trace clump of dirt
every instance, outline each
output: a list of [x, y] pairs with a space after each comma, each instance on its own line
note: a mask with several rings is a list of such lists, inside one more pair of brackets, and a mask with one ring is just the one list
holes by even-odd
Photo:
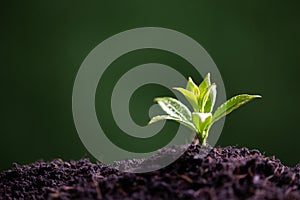
[[[277, 159], [263, 156], [258, 150], [249, 150], [245, 148], [240, 149], [232, 147], [218, 148], [214, 148], [204, 157], [199, 156], [200, 146], [192, 144], [189, 148], [180, 158], [170, 165], [162, 169], [156, 171], [145, 173], [135, 173], [121, 172], [111, 167], [107, 167], [100, 163], [96, 164], [91, 163], [88, 159], [67, 162], [57, 159], [50, 162], [39, 161], [29, 165], [20, 166], [15, 163], [12, 169], [0, 173], [0, 199], [124, 199], [136, 199], [140, 200], [155, 199], [300, 199], [300, 165], [293, 168], [285, 166]], [[137, 161], [130, 160], [117, 163], [121, 168], [128, 168], [134, 166]], [[143, 162], [144, 167], [151, 165], [151, 160], [159, 159], [159, 154]], [[171, 148], [169, 153], [172, 154]]]

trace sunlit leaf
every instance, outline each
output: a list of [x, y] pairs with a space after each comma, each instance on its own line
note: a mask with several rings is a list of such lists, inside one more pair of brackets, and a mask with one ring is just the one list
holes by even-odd
[[200, 100], [202, 99], [205, 94], [204, 94], [207, 89], [211, 84], [210, 78], [210, 74], [209, 72], [200, 84], [199, 86], [200, 96]]
[[192, 106], [194, 110], [195, 111], [199, 111], [199, 107], [197, 98], [194, 94], [194, 93], [186, 89], [182, 88], [174, 87], [176, 88], [172, 88], [182, 93]]
[[176, 99], [169, 97], [163, 97], [161, 98], [155, 98], [154, 101], [156, 101], [163, 110], [169, 115], [173, 117], [181, 119], [187, 121], [191, 121], [191, 113], [189, 109], [182, 103]]
[[156, 116], [151, 119], [148, 124], [150, 125], [150, 124], [163, 120], [172, 120], [177, 122], [187, 127], [192, 130], [192, 131], [197, 132], [197, 129], [192, 122], [184, 120], [180, 118], [173, 117], [169, 115], [158, 115], [160, 116]]
[[186, 89], [187, 90], [191, 92], [198, 98], [200, 94], [199, 88], [198, 87], [193, 81], [191, 77], [189, 77], [188, 80], [187, 84]]
[[224, 103], [219, 107], [218, 107], [213, 115], [212, 123], [213, 121], [213, 123], [217, 121], [226, 115], [230, 113], [241, 106], [250, 101], [256, 98], [261, 98], [261, 96], [259, 95], [255, 95], [241, 94], [243, 95], [238, 95], [234, 97], [233, 97]]
[[189, 77], [188, 80], [187, 84], [186, 89], [192, 92], [194, 91], [195, 90], [193, 89], [198, 87], [193, 81], [191, 77]]
[[205, 93], [202, 100], [201, 105], [201, 112], [207, 113], [212, 112], [216, 99], [217, 92], [216, 87], [216, 83], [215, 85], [214, 83], [210, 85], [205, 92]]

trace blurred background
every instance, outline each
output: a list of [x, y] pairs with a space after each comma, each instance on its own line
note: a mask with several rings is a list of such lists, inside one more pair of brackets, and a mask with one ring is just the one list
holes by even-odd
[[[263, 99], [255, 101], [236, 111], [226, 118], [225, 126], [217, 144], [221, 146], [236, 145], [240, 147], [256, 148], [268, 156], [274, 155], [287, 165], [293, 166], [300, 162], [300, 134], [299, 119], [300, 86], [299, 82], [300, 26], [300, 1], [232, 1], [220, 2], [191, 0], [186, 2], [174, 0], [155, 1], [73, 1], [65, 0], [63, 1], [8, 1], [2, 2], [0, 14], [1, 27], [0, 31], [1, 89], [0, 171], [10, 168], [13, 162], [27, 164], [40, 159], [49, 160], [59, 157], [66, 160], [79, 159], [85, 156], [91, 157], [79, 139], [73, 121], [71, 104], [73, 83], [78, 69], [86, 56], [94, 47], [107, 38], [122, 31], [139, 27], [151, 26], [168, 28], [184, 33], [199, 42], [209, 53], [217, 65], [222, 75], [228, 97], [241, 93], [263, 94]], [[122, 66], [123, 62], [134, 65], [154, 61], [175, 66], [185, 62], [163, 52], [146, 50], [142, 52], [135, 52], [116, 61], [115, 66]], [[148, 120], [142, 109], [142, 100], [132, 100], [132, 105], [139, 105], [137, 111], [131, 111], [145, 117], [133, 117], [138, 123], [143, 124]], [[97, 110], [104, 104], [97, 91]], [[141, 90], [135, 97], [145, 97]], [[152, 90], [148, 88], [144, 91], [158, 91], [154, 85]]]

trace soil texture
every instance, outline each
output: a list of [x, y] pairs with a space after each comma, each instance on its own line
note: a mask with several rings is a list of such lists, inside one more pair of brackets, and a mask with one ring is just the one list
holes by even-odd
[[[231, 147], [219, 148], [214, 148], [205, 156], [199, 156], [200, 146], [193, 144], [189, 148], [181, 157], [170, 165], [162, 169], [156, 171], [145, 173], [132, 173], [119, 171], [111, 167], [106, 166], [100, 163], [95, 164], [86, 159], [67, 162], [57, 159], [50, 162], [38, 161], [32, 164], [21, 166], [14, 164], [13, 168], [0, 173], [0, 199], [105, 199], [109, 200], [120, 199], [124, 200], [131, 199], [143, 200], [162, 199], [282, 199], [300, 199], [300, 165], [293, 167], [284, 166], [279, 160], [273, 157], [265, 157], [257, 150], [249, 150], [246, 148], [237, 148]], [[158, 154], [147, 160], [130, 160], [114, 163], [120, 169], [126, 169], [151, 166], [152, 162], [157, 159], [161, 159], [164, 154]], [[164, 153], [171, 155], [175, 152], [171, 149], [166, 149]], [[135, 164], [142, 162], [142, 165]]]

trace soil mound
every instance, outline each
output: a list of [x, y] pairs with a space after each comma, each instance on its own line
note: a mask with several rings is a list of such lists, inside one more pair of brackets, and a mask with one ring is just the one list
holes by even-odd
[[[188, 150], [176, 161], [170, 165], [164, 168], [153, 172], [143, 173], [135, 173], [121, 172], [100, 163], [96, 164], [92, 163], [87, 159], [76, 161], [65, 162], [59, 159], [48, 162], [38, 161], [32, 164], [21, 166], [14, 164], [13, 168], [0, 173], [0, 199], [123, 199], [121, 200], [132, 199], [145, 200], [150, 199], [207, 199], [300, 199], [300, 165], [293, 168], [285, 166], [277, 159], [263, 156], [258, 150], [249, 150], [245, 148], [238, 149], [233, 147], [217, 148], [213, 148], [208, 155], [201, 157], [198, 152], [202, 150], [200, 146], [196, 145], [191, 145]], [[139, 160], [129, 160], [118, 163], [121, 168], [132, 167]], [[159, 154], [149, 160], [141, 161], [146, 166], [151, 165], [151, 159], [159, 159]], [[173, 151], [170, 149], [170, 155]]]

